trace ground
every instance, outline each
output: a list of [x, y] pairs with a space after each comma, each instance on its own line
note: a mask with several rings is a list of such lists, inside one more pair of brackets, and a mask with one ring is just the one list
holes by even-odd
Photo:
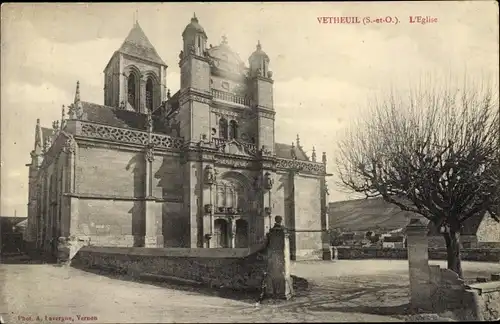
[[[298, 262], [292, 263], [292, 274], [309, 279], [309, 286], [299, 291], [299, 295], [289, 302], [268, 303], [255, 307], [255, 296], [236, 296], [223, 292], [215, 292], [197, 288], [161, 283], [131, 281], [126, 278], [88, 272], [70, 267], [61, 267], [50, 264], [0, 264], [0, 277], [3, 284], [0, 297], [0, 311], [6, 323], [62, 323], [57, 317], [68, 317], [75, 322], [100, 323], [211, 322], [316, 322], [321, 321], [334, 322], [403, 321], [409, 318], [400, 316], [408, 302], [408, 261], [366, 260], [341, 260], [339, 261]], [[487, 276], [500, 272], [500, 263], [463, 262], [465, 277]], [[86, 315], [87, 320], [77, 320]]]

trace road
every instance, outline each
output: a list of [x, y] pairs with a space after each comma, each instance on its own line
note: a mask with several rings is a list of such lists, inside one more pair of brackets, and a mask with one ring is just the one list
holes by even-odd
[[[362, 260], [358, 261], [343, 260], [329, 262], [295, 262], [292, 266], [292, 273], [310, 280], [309, 288], [290, 301], [283, 303], [265, 303], [257, 308], [254, 304], [255, 296], [229, 296], [220, 292], [201, 290], [197, 288], [161, 283], [131, 281], [126, 278], [93, 273], [69, 267], [60, 267], [49, 264], [0, 264], [1, 291], [0, 296], [0, 311], [6, 323], [148, 323], [171, 322], [317, 322], [321, 321], [338, 322], [368, 322], [402, 321], [401, 317], [395, 316], [408, 301], [407, 261]], [[474, 263], [464, 263], [464, 273], [476, 276], [500, 271], [500, 264]]]

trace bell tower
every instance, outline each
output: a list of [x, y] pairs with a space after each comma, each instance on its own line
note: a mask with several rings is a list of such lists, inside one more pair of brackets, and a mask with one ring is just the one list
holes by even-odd
[[139, 21], [135, 21], [134, 25], [127, 37], [119, 49], [115, 52], [104, 70], [104, 102], [106, 106], [119, 107], [123, 109], [144, 113], [148, 110], [153, 110], [159, 107], [166, 98], [166, 76], [167, 66], [158, 54], [156, 50], [147, 37], [138, 22]]
[[190, 22], [186, 27], [182, 35], [183, 41], [183, 49], [179, 56], [180, 60], [179, 64], [181, 71], [181, 85], [179, 103], [180, 107], [179, 111], [180, 127], [181, 136], [188, 142], [197, 142], [204, 138], [208, 138], [210, 131], [210, 101], [211, 97], [210, 86], [210, 67], [209, 62], [206, 56], [206, 48], [207, 36], [203, 28], [198, 22], [198, 18], [194, 15]]
[[273, 100], [273, 86], [272, 73], [269, 69], [269, 56], [263, 51], [259, 40], [255, 50], [249, 58], [249, 85], [251, 90], [253, 106], [257, 115], [257, 144], [259, 149], [266, 148], [269, 152], [274, 152], [275, 136], [275, 114]]

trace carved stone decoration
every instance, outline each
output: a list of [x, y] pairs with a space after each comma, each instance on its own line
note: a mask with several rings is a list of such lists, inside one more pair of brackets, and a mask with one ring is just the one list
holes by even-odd
[[230, 118], [239, 119], [242, 115], [243, 114], [236, 111], [219, 108], [211, 108], [211, 112], [215, 114], [219, 117], [223, 117], [226, 119], [232, 119]]
[[211, 204], [206, 204], [205, 207], [205, 213], [207, 214], [211, 214], [213, 210], [213, 205]]
[[216, 161], [217, 164], [222, 165], [226, 165], [235, 168], [248, 168], [252, 166], [252, 161], [243, 160], [228, 158], [222, 157], [218, 157]]
[[66, 153], [71, 154], [75, 153], [77, 147], [77, 143], [73, 136], [69, 135], [64, 145], [63, 150]]
[[274, 182], [274, 180], [269, 172], [266, 172], [264, 176], [264, 183], [265, 189], [269, 190], [272, 189]]
[[82, 103], [81, 102], [77, 102], [70, 105], [69, 104], [68, 111], [68, 115], [69, 119], [76, 120], [80, 120], [84, 119], [84, 115]]
[[44, 153], [48, 153], [47, 152], [51, 146], [52, 142], [50, 137], [46, 138], [43, 144], [42, 152]]
[[324, 190], [326, 195], [330, 195], [329, 190], [327, 183], [325, 183]]
[[[82, 123], [81, 131], [77, 134], [82, 136], [107, 140], [126, 143], [142, 145], [148, 145], [148, 133], [146, 132], [114, 127], [89, 123]], [[173, 149], [179, 149], [183, 146], [184, 142], [182, 138], [159, 134], [151, 134], [152, 143], [158, 148]]]
[[264, 210], [266, 215], [269, 216], [272, 214], [272, 209], [269, 207], [265, 207], [265, 208]]
[[179, 100], [179, 104], [182, 105], [188, 101], [195, 101], [206, 104], [211, 104], [212, 100], [198, 95], [190, 94], [192, 95], [184, 96]]
[[323, 174], [326, 172], [325, 165], [321, 163], [317, 163], [305, 161], [286, 159], [278, 159], [277, 163], [277, 167], [280, 169], [290, 170], [289, 169], [299, 170], [303, 172], [314, 174]]
[[264, 145], [263, 145], [260, 151], [260, 155], [263, 156], [268, 156], [272, 155], [272, 152]]
[[152, 162], [153, 162], [155, 158], [154, 154], [154, 150], [152, 146], [146, 148], [145, 155], [146, 161], [151, 163]]
[[258, 190], [261, 189], [261, 179], [260, 175], [256, 175], [258, 176], [254, 177], [253, 186], [254, 190]]
[[147, 115], [146, 124], [146, 128], [148, 132], [152, 132], [153, 130], [153, 125], [152, 112], [150, 111], [148, 111]]
[[207, 165], [205, 168], [205, 183], [208, 185], [213, 185], [216, 181], [216, 174], [214, 169], [211, 165]]

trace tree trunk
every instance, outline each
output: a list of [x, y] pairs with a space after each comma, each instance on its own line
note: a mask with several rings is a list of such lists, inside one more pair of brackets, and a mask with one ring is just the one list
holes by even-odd
[[447, 254], [447, 268], [453, 271], [458, 274], [459, 278], [463, 279], [462, 266], [461, 268], [460, 246], [459, 239], [460, 235], [459, 231], [450, 230], [450, 232], [444, 234], [446, 244]]

